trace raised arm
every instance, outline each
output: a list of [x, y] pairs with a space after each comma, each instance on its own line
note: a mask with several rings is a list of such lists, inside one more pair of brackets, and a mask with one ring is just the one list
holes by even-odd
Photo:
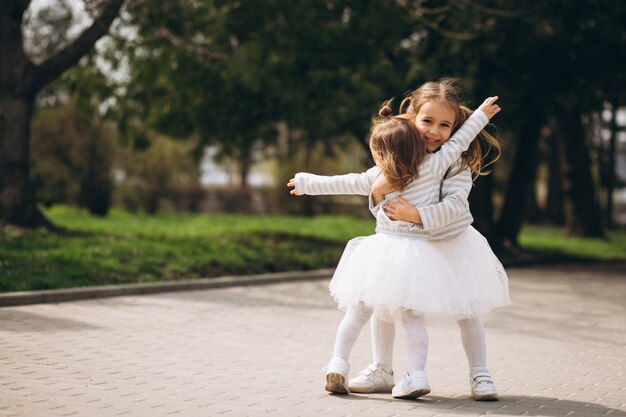
[[465, 151], [480, 132], [488, 123], [490, 118], [500, 111], [500, 107], [495, 103], [499, 97], [488, 97], [483, 103], [465, 122], [454, 135], [442, 145], [439, 151], [431, 155], [429, 159], [430, 166], [436, 176], [440, 178], [444, 176], [446, 171], [461, 155]]
[[297, 173], [294, 178], [289, 181], [287, 185], [294, 188], [290, 193], [294, 195], [369, 195], [371, 187], [380, 171], [376, 166], [363, 173], [358, 174], [354, 173], [334, 176], [323, 176], [307, 173]]

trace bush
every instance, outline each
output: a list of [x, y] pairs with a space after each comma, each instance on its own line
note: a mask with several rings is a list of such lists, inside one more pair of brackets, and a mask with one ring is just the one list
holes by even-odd
[[88, 209], [90, 213], [101, 216], [106, 215], [110, 207], [113, 184], [111, 174], [114, 155], [114, 144], [113, 131], [98, 120], [78, 110], [72, 101], [60, 106], [40, 109], [33, 121], [31, 139], [31, 174], [38, 201], [47, 206], [58, 203], [74, 204]]
[[154, 133], [149, 133], [149, 145], [144, 149], [119, 148], [116, 160], [117, 184], [115, 192], [116, 202], [132, 212], [140, 210], [152, 215], [160, 209], [166, 207], [168, 201], [170, 207], [176, 210], [186, 208], [190, 211], [197, 211], [204, 194], [199, 183], [199, 167], [192, 154], [195, 144], [191, 141], [179, 142]]
[[281, 158], [274, 171], [277, 187], [269, 192], [270, 212], [310, 216], [326, 214], [344, 214], [367, 218], [371, 218], [366, 197], [358, 196], [301, 196], [295, 197], [289, 194], [289, 190], [286, 185], [289, 179], [293, 177], [297, 172], [308, 172], [321, 175], [334, 175], [363, 172], [372, 166], [371, 155], [361, 146], [353, 141], [342, 146], [337, 144], [328, 149], [324, 145], [319, 144], [297, 150], [287, 157]]

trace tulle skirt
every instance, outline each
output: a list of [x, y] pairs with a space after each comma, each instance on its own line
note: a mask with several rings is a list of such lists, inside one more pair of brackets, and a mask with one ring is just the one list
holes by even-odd
[[479, 316], [496, 307], [510, 303], [506, 273], [484, 238], [474, 229], [470, 227], [459, 236], [449, 241], [432, 242], [418, 237], [381, 233], [349, 240], [329, 286], [331, 295], [338, 304], [338, 308], [345, 311], [349, 306], [362, 304], [373, 310], [376, 317], [385, 320], [392, 320], [400, 313], [406, 310], [428, 317], [439, 316], [452, 316], [456, 318]]
[[477, 316], [483, 315], [494, 309], [511, 303], [509, 292], [508, 277], [501, 263], [493, 252], [487, 240], [474, 227], [470, 226], [456, 238], [443, 241], [431, 242], [444, 256], [459, 279], [463, 289], [463, 293], [469, 304], [472, 315]]

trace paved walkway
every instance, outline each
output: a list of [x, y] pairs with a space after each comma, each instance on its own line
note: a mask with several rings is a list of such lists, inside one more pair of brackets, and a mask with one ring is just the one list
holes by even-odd
[[[626, 265], [509, 269], [513, 305], [495, 312], [486, 318], [489, 362], [502, 398], [494, 403], [477, 403], [468, 399], [467, 367], [455, 323], [432, 324], [428, 370], [433, 393], [416, 401], [396, 400], [384, 394], [333, 396], [324, 393], [322, 367], [329, 358], [334, 333], [341, 316], [327, 294], [326, 281], [318, 281], [110, 298], [63, 303], [0, 308], [0, 416], [222, 416], [432, 416], [604, 416], [626, 416]], [[352, 356], [354, 372], [369, 363], [369, 329], [365, 329]], [[402, 329], [398, 329], [395, 370], [402, 374], [406, 358]]]

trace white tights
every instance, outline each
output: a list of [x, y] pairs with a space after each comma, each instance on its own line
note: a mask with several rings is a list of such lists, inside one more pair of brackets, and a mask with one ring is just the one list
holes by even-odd
[[[486, 368], [486, 346], [484, 330], [481, 319], [476, 317], [457, 320], [461, 334], [462, 342], [467, 358], [470, 369], [475, 368]], [[373, 360], [386, 369], [392, 369], [393, 347], [395, 336], [395, 327], [394, 323], [373, 319], [371, 323], [372, 346]], [[411, 365], [412, 347], [409, 340], [408, 352], [409, 358], [409, 365]], [[424, 327], [424, 334], [426, 338], [426, 351], [428, 344], [428, 337]], [[423, 351], [424, 347], [420, 346], [417, 351]], [[424, 370], [423, 365], [420, 370]]]
[[[414, 314], [410, 311], [404, 311], [400, 319], [404, 327], [407, 338], [408, 352], [408, 372], [412, 373], [419, 370], [424, 370], [428, 348], [428, 336], [423, 317]], [[347, 362], [351, 351], [363, 327], [372, 314], [372, 310], [362, 305], [348, 308], [338, 328], [334, 347], [333, 356], [341, 358]], [[374, 319], [371, 323], [378, 322], [382, 323], [381, 329], [385, 331], [391, 329], [392, 334], [390, 338], [381, 335], [373, 336], [371, 340], [379, 342], [379, 346], [389, 351], [384, 353], [389, 355], [389, 361], [391, 361], [395, 328], [393, 323], [382, 322]], [[374, 348], [374, 358], [378, 357]]]

